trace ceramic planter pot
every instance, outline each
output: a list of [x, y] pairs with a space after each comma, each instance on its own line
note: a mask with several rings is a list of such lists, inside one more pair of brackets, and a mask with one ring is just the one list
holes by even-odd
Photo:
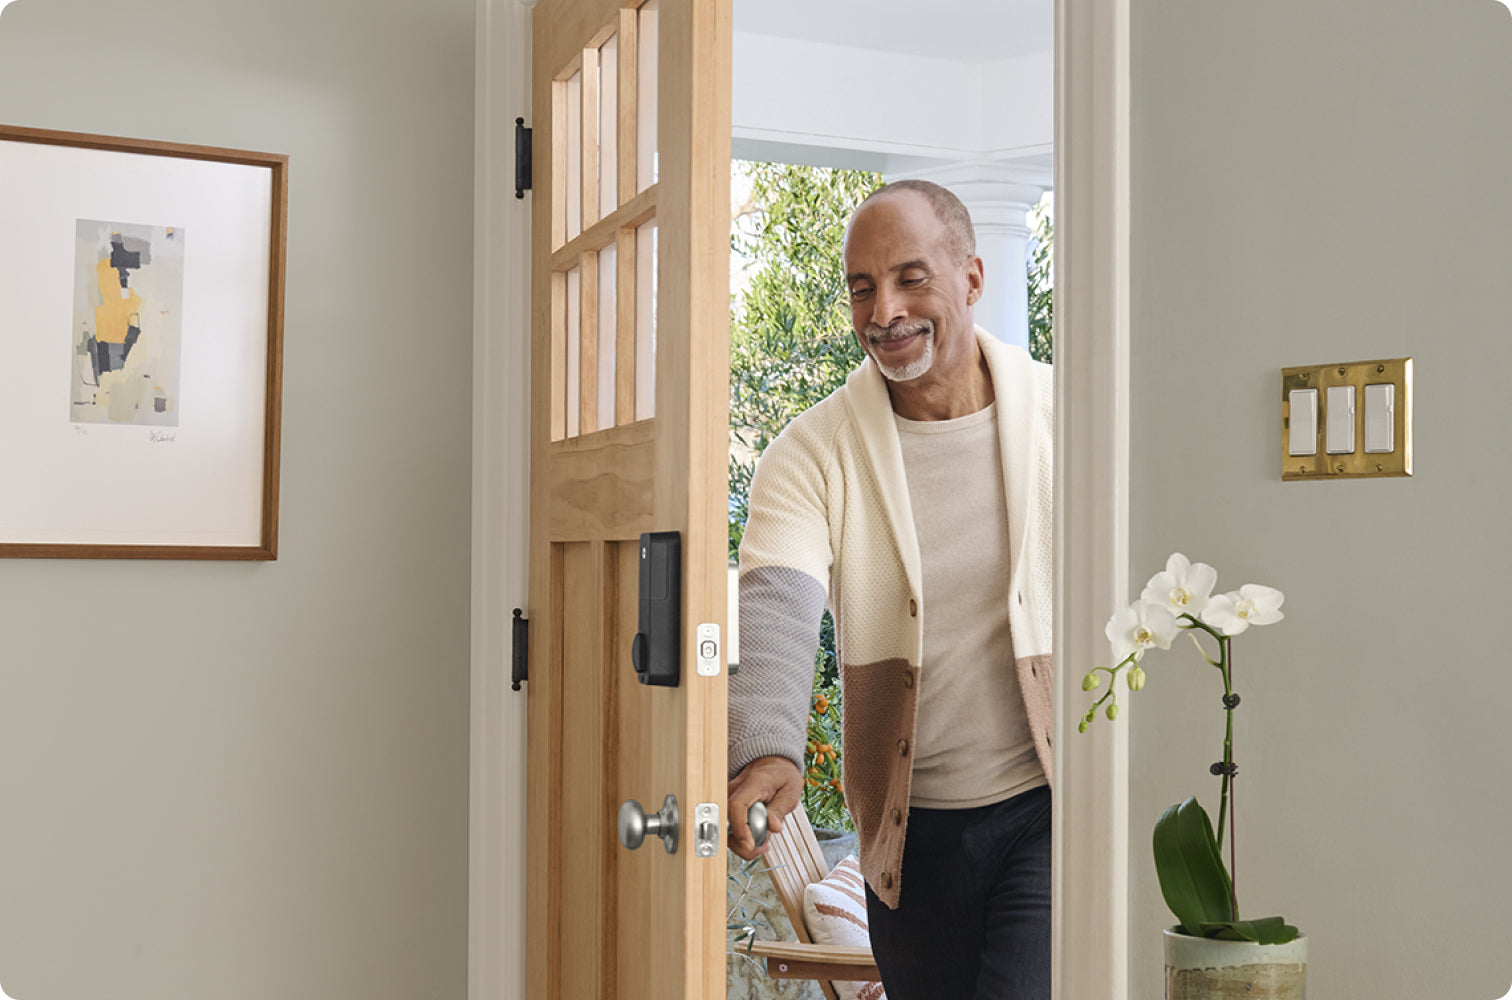
[[844, 858], [857, 852], [858, 837], [856, 833], [820, 827], [814, 830], [816, 839], [829, 868], [833, 869]]
[[1306, 1000], [1307, 937], [1303, 935], [1286, 944], [1268, 945], [1194, 937], [1168, 928], [1164, 933], [1166, 980], [1165, 999], [1173, 1000]]

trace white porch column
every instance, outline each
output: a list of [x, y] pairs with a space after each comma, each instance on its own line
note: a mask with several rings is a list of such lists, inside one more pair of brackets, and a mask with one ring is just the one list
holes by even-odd
[[888, 181], [911, 177], [933, 181], [955, 192], [970, 212], [976, 234], [978, 255], [984, 260], [985, 291], [974, 309], [976, 322], [1002, 341], [1027, 348], [1029, 340], [1027, 258], [1030, 233], [1026, 216], [1051, 184], [1048, 170], [1001, 162], [973, 161], [886, 176]]

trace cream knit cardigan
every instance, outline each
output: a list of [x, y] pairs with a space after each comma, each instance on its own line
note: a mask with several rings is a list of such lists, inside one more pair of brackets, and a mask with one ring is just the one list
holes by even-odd
[[[835, 615], [844, 702], [843, 760], [847, 803], [859, 833], [861, 870], [878, 897], [895, 909], [901, 888], [924, 619], [921, 563], [897, 430], [885, 381], [869, 358], [830, 396], [795, 419], [762, 455], [751, 485], [750, 514], [740, 549], [740, 671], [730, 679], [730, 774], [761, 756], [781, 755], [802, 766], [819, 620], [827, 604]], [[1010, 621], [1018, 676], [1035, 748], [1047, 779], [1051, 778], [1053, 571], [1053, 370], [976, 328], [993, 383], [1010, 527]]]

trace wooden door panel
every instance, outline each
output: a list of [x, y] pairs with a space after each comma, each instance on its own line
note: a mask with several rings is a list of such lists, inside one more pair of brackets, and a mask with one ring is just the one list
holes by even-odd
[[560, 734], [561, 780], [561, 832], [575, 843], [561, 871], [561, 912], [574, 928], [576, 956], [562, 968], [563, 997], [597, 997], [609, 995], [602, 989], [609, 929], [604, 926], [606, 875], [615, 845], [611, 822], [613, 786], [606, 778], [605, 761], [609, 759], [605, 689], [610, 682], [604, 655], [606, 623], [589, 609], [604, 606], [611, 598], [605, 591], [605, 545], [597, 542], [560, 544], [564, 619], [551, 625], [560, 632], [563, 657]]
[[553, 460], [547, 492], [552, 506], [549, 513], [553, 538], [637, 538], [641, 532], [657, 530], [654, 505], [654, 472], [656, 468], [656, 445], [649, 422], [624, 427], [612, 435], [602, 434], [573, 440], [576, 447], [558, 449]]
[[[617, 23], [619, 10], [627, 6], [618, 0], [576, 0], [554, 3], [542, 0], [535, 9], [535, 23], [538, 27], [543, 16], [551, 18], [550, 30], [544, 34], [536, 28], [534, 58], [537, 79], [543, 62], [552, 68], [568, 67], [580, 54], [582, 49], [601, 40], [608, 32], [608, 26]], [[630, 9], [640, 5], [631, 3]]]
[[[657, 776], [653, 761], [658, 692], [637, 682], [632, 673], [623, 674], [614, 694], [613, 708], [617, 745], [614, 775], [620, 789], [654, 789]], [[660, 841], [651, 841], [636, 852], [621, 851], [616, 859], [613, 905], [622, 923], [656, 919], [656, 908], [668, 905], [664, 884], [668, 858]], [[632, 1000], [651, 1000], [662, 995], [674, 995], [675, 969], [663, 968], [651, 950], [644, 948], [633, 933], [620, 934], [616, 949], [620, 994]], [[638, 542], [617, 543], [620, 578], [620, 599], [616, 636], [620, 648], [628, 649], [637, 627]], [[655, 802], [641, 800], [648, 810], [660, 808], [662, 792], [652, 792]], [[625, 796], [639, 798], [643, 792]]]
[[[697, 674], [694, 636], [700, 622], [724, 627], [728, 336], [729, 0], [542, 0], [533, 12], [535, 150], [533, 208], [531, 487], [531, 662], [528, 763], [527, 995], [534, 1000], [702, 1000], [723, 995], [725, 867], [722, 845], [713, 858], [695, 856], [692, 817], [698, 803], [724, 804], [726, 677]], [[639, 534], [666, 529], [683, 534], [682, 682], [675, 688], [640, 685], [628, 657], [637, 624]], [[633, 798], [654, 813], [669, 792], [677, 797], [682, 820], [679, 848], [670, 856], [656, 837], [632, 852], [618, 845], [615, 820], [620, 803]]]

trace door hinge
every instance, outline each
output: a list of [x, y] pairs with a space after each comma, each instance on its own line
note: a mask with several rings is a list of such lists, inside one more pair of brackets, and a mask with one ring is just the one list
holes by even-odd
[[528, 619], [523, 618], [521, 608], [515, 608], [513, 612], [512, 631], [512, 690], [520, 691], [522, 682], [528, 680]]
[[517, 117], [515, 133], [515, 195], [517, 199], [523, 199], [525, 191], [532, 188], [532, 129], [525, 126], [523, 117]]

